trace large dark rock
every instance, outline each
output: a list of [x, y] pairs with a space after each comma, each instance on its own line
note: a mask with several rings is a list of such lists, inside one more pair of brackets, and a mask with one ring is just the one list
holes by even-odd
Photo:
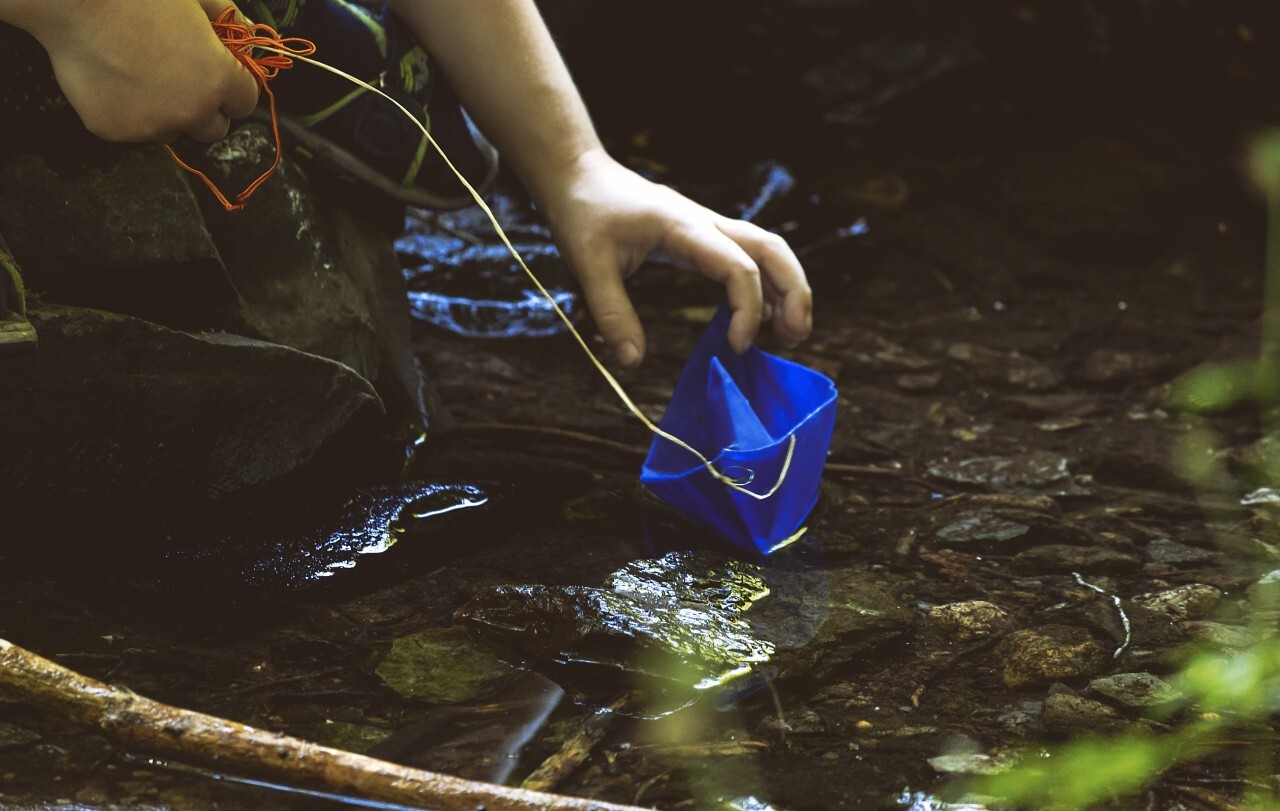
[[4, 360], [4, 396], [0, 398], [0, 432], [5, 453], [0, 469], [0, 511], [8, 528], [24, 517], [62, 527], [78, 518], [103, 526], [115, 519], [154, 522], [184, 514], [223, 498], [275, 481], [322, 459], [328, 479], [359, 478], [374, 468], [384, 415], [382, 403], [370, 383], [344, 364], [281, 346], [227, 334], [189, 334], [131, 317], [78, 308], [43, 306], [30, 311], [42, 341], [37, 352]]
[[28, 287], [51, 301], [78, 306], [87, 306], [142, 317], [179, 329], [224, 327], [237, 302], [218, 251], [204, 224], [197, 201], [181, 170], [159, 147], [133, 150], [103, 167], [58, 166], [33, 153], [7, 153], [0, 158], [0, 181], [6, 204], [0, 207], [0, 229], [23, 268]]
[[[421, 378], [410, 348], [407, 296], [392, 242], [401, 222], [397, 207], [373, 204], [350, 189], [341, 194], [311, 182], [286, 155], [275, 175], [258, 189], [242, 211], [226, 212], [213, 195], [158, 147], [141, 147], [97, 156], [88, 164], [69, 162], [50, 152], [16, 151], [0, 157], [0, 177], [7, 199], [22, 203], [0, 207], [0, 227], [23, 268], [29, 288], [49, 301], [137, 316], [174, 329], [226, 331], [278, 343], [341, 362], [374, 384], [397, 427], [419, 419], [424, 410]], [[203, 169], [228, 196], [234, 196], [275, 159], [274, 141], [264, 125], [246, 124], [213, 146], [178, 145], [184, 157]]]

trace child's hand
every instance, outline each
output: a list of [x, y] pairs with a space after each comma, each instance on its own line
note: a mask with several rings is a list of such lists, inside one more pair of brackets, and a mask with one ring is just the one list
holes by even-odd
[[258, 86], [252, 74], [222, 45], [209, 24], [229, 4], [229, 0], [5, 0], [6, 19], [24, 28], [39, 39], [49, 53], [59, 86], [88, 129], [105, 140], [133, 142], [168, 142], [183, 134], [209, 143], [225, 137], [231, 119], [247, 116], [257, 104]]
[[644, 331], [622, 283], [651, 253], [662, 252], [680, 265], [693, 268], [725, 286], [732, 315], [729, 336], [731, 344], [739, 353], [749, 348], [762, 320], [772, 320], [778, 338], [791, 347], [810, 335], [812, 319], [812, 295], [801, 264], [783, 239], [752, 224], [721, 216], [666, 187], [652, 183], [626, 169], [599, 150], [582, 157], [553, 194], [544, 194], [540, 204], [565, 258], [581, 284], [596, 325], [618, 360], [626, 367], [639, 363], [645, 351]]

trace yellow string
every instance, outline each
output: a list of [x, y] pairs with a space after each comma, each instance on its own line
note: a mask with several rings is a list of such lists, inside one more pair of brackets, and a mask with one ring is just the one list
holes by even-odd
[[[694, 455], [713, 477], [733, 489], [758, 500], [764, 500], [775, 494], [786, 479], [794, 453], [796, 441], [795, 435], [791, 434], [787, 453], [777, 482], [764, 494], [755, 493], [744, 486], [744, 482], [737, 481], [716, 469], [710, 460], [688, 443], [664, 430], [650, 420], [634, 403], [618, 381], [594, 354], [587, 343], [552, 296], [526, 264], [507, 236], [493, 212], [480, 195], [456, 167], [417, 116], [392, 97], [376, 87], [339, 69], [309, 57], [289, 52], [290, 58], [310, 64], [339, 76], [364, 89], [381, 96], [401, 110], [419, 129], [485, 214], [504, 245], [524, 272], [550, 304], [584, 352], [631, 413], [635, 416], [654, 434], [673, 443]], [[262, 50], [278, 53], [284, 52], [268, 46], [259, 46]]]

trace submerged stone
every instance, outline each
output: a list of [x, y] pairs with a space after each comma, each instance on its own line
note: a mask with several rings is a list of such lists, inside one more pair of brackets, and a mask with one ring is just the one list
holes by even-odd
[[1098, 733], [1118, 733], [1129, 727], [1130, 722], [1114, 709], [1098, 701], [1076, 695], [1068, 691], [1053, 691], [1044, 701], [1041, 720], [1046, 731], [1062, 734]]
[[1062, 375], [1039, 361], [1016, 352], [1000, 352], [976, 345], [961, 343], [950, 346], [947, 356], [971, 371], [976, 379], [982, 382], [1009, 385], [1034, 391], [1051, 388], [1062, 382]]
[[996, 653], [1001, 661], [1004, 682], [1011, 689], [1027, 685], [1044, 684], [1096, 675], [1106, 666], [1111, 657], [1085, 629], [1076, 626], [1046, 625], [1012, 632], [997, 648]]
[[325, 719], [324, 722], [314, 727], [309, 738], [319, 743], [362, 755], [392, 736], [389, 730], [365, 724], [361, 724]]
[[[777, 614], [791, 617], [808, 627], [806, 623], [817, 622], [821, 625], [810, 642], [801, 635], [792, 635], [787, 650], [776, 658], [785, 675], [825, 678], [838, 668], [878, 645], [901, 634], [914, 622], [915, 612], [896, 597], [884, 579], [861, 569], [832, 570], [829, 576], [829, 597], [826, 590], [815, 589], [805, 592], [812, 597], [805, 614], [783, 603], [773, 607]], [[771, 638], [776, 638], [776, 632], [763, 627], [763, 617], [753, 618], [754, 625]], [[765, 603], [759, 607], [762, 613], [771, 608]], [[829, 600], [829, 607], [821, 602], [822, 598]]]
[[1215, 563], [1222, 556], [1218, 552], [1182, 544], [1166, 538], [1158, 538], [1148, 544], [1145, 551], [1150, 562], [1173, 566], [1191, 566]]
[[774, 645], [753, 637], [735, 609], [718, 610], [710, 606], [689, 606], [677, 601], [656, 600], [589, 587], [500, 586], [473, 599], [458, 612], [461, 619], [530, 658], [563, 664], [592, 665], [651, 676], [700, 688], [715, 686], [772, 658]]
[[1203, 620], [1188, 620], [1178, 623], [1178, 627], [1192, 640], [1214, 648], [1239, 650], [1250, 647], [1262, 639], [1274, 636], [1274, 631], [1268, 630], [1256, 633], [1245, 627]]
[[982, 753], [955, 753], [936, 756], [928, 759], [929, 765], [939, 774], [985, 776], [1004, 773], [1013, 768], [1014, 763], [1013, 758], [989, 755]]
[[480, 642], [466, 629], [456, 627], [431, 629], [394, 640], [389, 651], [375, 671], [389, 687], [402, 696], [430, 703], [456, 703], [475, 699], [495, 689], [521, 672], [505, 663], [486, 645]]
[[1048, 544], [1024, 551], [1014, 557], [1013, 565], [1016, 570], [1034, 574], [1061, 574], [1075, 572], [1094, 574], [1113, 574], [1135, 571], [1141, 563], [1136, 556], [1119, 550], [1100, 546], [1078, 546], [1063, 544]]
[[939, 541], [949, 545], [998, 544], [1025, 536], [1030, 530], [1030, 526], [989, 513], [977, 513], [966, 516], [939, 529], [936, 536]]
[[41, 735], [32, 730], [0, 721], [0, 751], [26, 748], [40, 741]]
[[1007, 612], [995, 604], [980, 600], [972, 600], [934, 606], [927, 615], [929, 624], [957, 641], [969, 641], [986, 638], [1008, 627], [1010, 622]]
[[1133, 602], [1157, 613], [1162, 614], [1175, 621], [1200, 619], [1210, 614], [1222, 601], [1223, 594], [1218, 588], [1205, 584], [1188, 584], [1173, 589], [1140, 595], [1133, 598]]
[[458, 612], [462, 620], [532, 659], [559, 664], [592, 665], [650, 676], [696, 688], [711, 688], [770, 664], [788, 673], [820, 674], [826, 672], [909, 625], [914, 614], [899, 603], [877, 578], [854, 570], [829, 573], [818, 570], [779, 571], [703, 553], [673, 552], [661, 558], [633, 562], [611, 575], [606, 589], [581, 586], [501, 586], [478, 595]]
[[1000, 492], [1048, 491], [1052, 494], [1074, 494], [1083, 492], [1073, 481], [1066, 458], [1048, 451], [1036, 451], [1013, 457], [979, 457], [938, 463], [928, 467], [929, 476], [957, 484], [983, 487]]
[[1183, 694], [1171, 685], [1153, 674], [1144, 672], [1123, 673], [1093, 680], [1088, 686], [1089, 691], [1104, 696], [1120, 705], [1133, 710], [1147, 710], [1167, 708], [1177, 705], [1184, 700]]

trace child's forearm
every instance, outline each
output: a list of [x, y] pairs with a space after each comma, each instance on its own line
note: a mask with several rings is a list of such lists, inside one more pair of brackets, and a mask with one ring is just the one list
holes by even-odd
[[520, 177], [536, 201], [546, 204], [557, 195], [582, 159], [603, 150], [585, 108], [532, 0], [390, 0], [391, 7], [411, 28], [438, 61], [469, 113]]

